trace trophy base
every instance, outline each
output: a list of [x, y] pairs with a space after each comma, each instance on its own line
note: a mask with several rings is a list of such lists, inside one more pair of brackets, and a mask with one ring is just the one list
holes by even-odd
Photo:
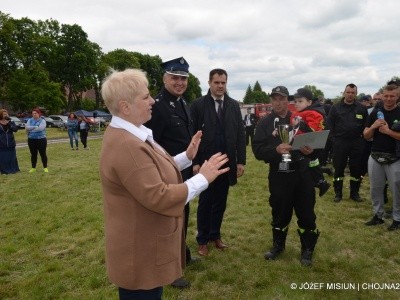
[[292, 170], [291, 168], [291, 164], [290, 162], [292, 161], [283, 161], [279, 163], [279, 167], [278, 172], [284, 172], [288, 173], [290, 172], [294, 172], [293, 168]]

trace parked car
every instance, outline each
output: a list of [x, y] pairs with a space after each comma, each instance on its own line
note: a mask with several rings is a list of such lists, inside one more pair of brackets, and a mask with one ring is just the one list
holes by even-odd
[[59, 120], [55, 120], [49, 117], [42, 116], [42, 117], [46, 122], [46, 127], [51, 128], [53, 127], [60, 128], [64, 126], [64, 123], [63, 122]]
[[17, 117], [15, 116], [9, 116], [11, 120], [12, 121], [19, 127], [17, 128], [24, 129], [26, 124]]
[[66, 124], [68, 119], [68, 117], [63, 115], [49, 115], [49, 117], [56, 121], [60, 121], [63, 122], [63, 126], [59, 126], [65, 128], [66, 128]]

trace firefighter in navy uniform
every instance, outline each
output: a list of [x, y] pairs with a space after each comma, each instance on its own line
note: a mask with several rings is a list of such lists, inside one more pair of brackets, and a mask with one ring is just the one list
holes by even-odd
[[[290, 119], [291, 113], [288, 109], [288, 103], [289, 93], [286, 87], [279, 86], [272, 89], [271, 98], [271, 102], [273, 109], [272, 113], [259, 121], [256, 127], [255, 135], [252, 144], [252, 149], [256, 159], [269, 163], [269, 173], [268, 178], [270, 194], [269, 203], [272, 209], [272, 221], [273, 247], [264, 255], [265, 259], [270, 260], [276, 259], [284, 250], [289, 226], [294, 211], [298, 219], [297, 223], [299, 228], [298, 232], [300, 236], [301, 248], [301, 264], [307, 266], [311, 265], [313, 252], [319, 236], [319, 232], [316, 227], [316, 217], [314, 209], [316, 199], [315, 195], [314, 182], [311, 175], [309, 165], [310, 159], [316, 159], [316, 154], [310, 147], [304, 147], [299, 151], [292, 151], [291, 145], [286, 143], [282, 143], [277, 130], [278, 125], [290, 124]], [[282, 154], [291, 153], [292, 162], [285, 166], [282, 162]]]
[[[152, 108], [152, 119], [143, 125], [153, 130], [153, 139], [158, 143], [172, 156], [173, 156], [185, 151], [190, 143], [193, 133], [193, 125], [190, 115], [190, 111], [183, 97], [183, 95], [187, 88], [189, 73], [189, 63], [182, 57], [161, 63], [161, 66], [164, 70], [163, 80], [164, 86], [155, 98], [155, 103]], [[179, 288], [189, 287], [189, 282], [182, 278], [173, 281], [172, 286]], [[193, 170], [191, 166], [181, 171], [183, 182], [193, 176]], [[189, 203], [185, 205], [185, 238], [187, 233], [190, 208]], [[191, 256], [190, 248], [186, 245], [186, 262], [187, 264], [198, 259]]]
[[357, 92], [357, 86], [353, 84], [348, 84], [345, 89], [343, 99], [331, 107], [327, 120], [328, 127], [331, 131], [330, 134], [333, 139], [333, 152], [332, 157], [334, 169], [334, 179], [333, 179], [335, 195], [334, 202], [340, 202], [343, 196], [342, 191], [343, 185], [344, 173], [347, 163], [349, 163], [350, 175], [350, 198], [357, 202], [362, 201], [360, 197], [359, 192], [363, 170], [362, 163], [363, 152], [366, 142], [363, 137], [363, 132], [368, 115], [367, 109], [356, 100]]

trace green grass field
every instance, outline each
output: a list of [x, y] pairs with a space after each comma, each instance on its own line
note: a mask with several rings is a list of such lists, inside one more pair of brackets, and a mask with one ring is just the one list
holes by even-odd
[[[361, 194], [365, 202], [357, 203], [348, 199], [348, 183], [344, 191], [344, 201], [334, 204], [332, 188], [323, 198], [318, 198], [316, 207], [318, 227], [321, 235], [315, 251], [313, 268], [302, 267], [299, 262], [300, 245], [294, 216], [289, 232], [286, 250], [277, 261], [265, 261], [262, 254], [271, 247], [270, 209], [268, 204], [267, 169], [265, 164], [256, 160], [248, 146], [246, 173], [230, 191], [222, 232], [224, 241], [231, 246], [227, 251], [221, 251], [211, 248], [210, 256], [198, 263], [187, 267], [185, 277], [192, 282], [191, 288], [183, 291], [165, 287], [163, 299], [398, 299], [400, 295], [400, 270], [399, 245], [400, 231], [388, 232], [386, 228], [392, 220], [387, 220], [385, 224], [371, 228], [363, 225], [372, 215], [367, 181], [363, 183]], [[90, 151], [71, 151], [67, 143], [52, 144], [48, 146], [49, 174], [43, 173], [39, 158], [38, 171], [34, 174], [27, 174], [30, 167], [30, 156], [27, 148], [18, 148], [17, 152], [21, 173], [0, 177], [0, 299], [117, 299], [117, 290], [107, 279], [104, 260], [104, 241], [102, 199], [98, 171], [98, 163], [101, 139], [89, 140]], [[197, 199], [192, 203], [188, 242], [196, 257], [196, 215]], [[19, 131], [17, 139], [25, 142], [24, 133]], [[49, 136], [53, 137], [53, 131], [49, 131]], [[385, 288], [384, 284], [394, 284]]]

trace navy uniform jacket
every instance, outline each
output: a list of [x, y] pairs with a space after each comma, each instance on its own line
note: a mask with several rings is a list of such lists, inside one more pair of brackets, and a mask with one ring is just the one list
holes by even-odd
[[[223, 103], [223, 127], [226, 149], [226, 153], [229, 159], [228, 164], [230, 168], [228, 173], [230, 186], [237, 183], [237, 164], [246, 164], [246, 152], [245, 131], [243, 126], [243, 122], [239, 105], [237, 101], [225, 94]], [[202, 164], [202, 163], [211, 156], [216, 153], [215, 148], [215, 138], [217, 122], [217, 116], [215, 108], [215, 102], [209, 90], [208, 94], [195, 100], [191, 105], [190, 109], [193, 121], [194, 131], [201, 130], [203, 133], [198, 153], [192, 164]]]
[[[186, 150], [190, 142], [193, 135], [193, 131], [192, 122], [189, 109], [183, 99], [177, 101], [177, 97], [172, 95], [163, 87], [159, 94], [155, 98], [155, 103], [152, 108], [152, 119], [143, 125], [153, 130], [153, 138], [158, 143], [172, 156], [174, 156]], [[182, 175], [185, 180], [192, 176], [192, 167], [182, 170]]]

